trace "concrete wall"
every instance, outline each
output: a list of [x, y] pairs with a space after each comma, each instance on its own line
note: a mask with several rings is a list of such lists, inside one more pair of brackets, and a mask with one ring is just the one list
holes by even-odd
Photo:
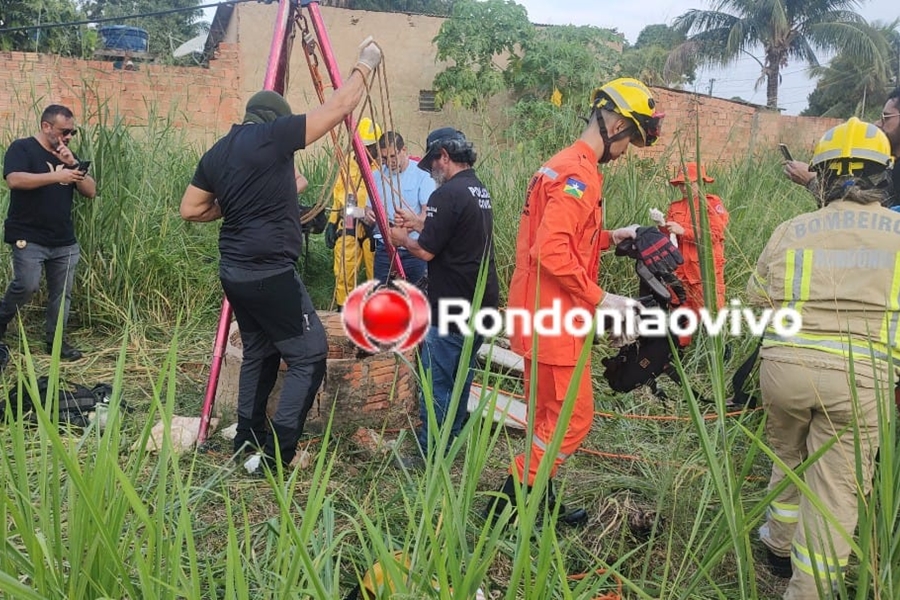
[[[359, 43], [369, 35], [373, 36], [384, 52], [382, 70], [390, 83], [388, 90], [375, 83], [372, 89], [372, 104], [376, 115], [387, 114], [388, 99], [392, 120], [381, 118], [379, 124], [385, 131], [392, 126], [403, 135], [412, 154], [421, 154], [428, 131], [438, 127], [453, 125], [466, 132], [483, 130], [483, 117], [448, 107], [440, 112], [419, 112], [419, 91], [431, 89], [434, 77], [446, 66], [436, 61], [436, 48], [432, 42], [444, 19], [439, 17], [349, 10], [330, 7], [319, 7], [342, 77], [346, 77], [355, 64]], [[226, 36], [234, 36], [241, 50], [240, 89], [245, 99], [261, 88], [264, 79], [277, 11], [277, 4], [248, 3], [237, 5]], [[285, 96], [294, 110], [300, 112], [319, 104], [298, 32], [290, 61], [291, 69]], [[317, 68], [326, 86], [325, 95], [331, 94], [330, 80], [324, 62]], [[364, 109], [353, 116], [369, 116], [371, 109]], [[480, 135], [472, 136], [476, 143], [483, 142]], [[487, 113], [499, 116], [499, 108]]]

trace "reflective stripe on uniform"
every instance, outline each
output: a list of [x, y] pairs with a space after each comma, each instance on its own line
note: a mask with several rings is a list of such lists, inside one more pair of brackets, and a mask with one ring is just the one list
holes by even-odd
[[[539, 448], [546, 453], [547, 447], [548, 449], [547, 443], [536, 435], [534, 435], [532, 441], [533, 445]], [[557, 460], [563, 461], [567, 459], [570, 455], [560, 451], [557, 454]]]
[[769, 506], [767, 510], [770, 517], [775, 521], [786, 523], [797, 523], [799, 519], [799, 504], [795, 504], [778, 502], [773, 501]]
[[837, 562], [827, 556], [816, 553], [811, 554], [806, 547], [794, 542], [792, 545], [792, 561], [794, 565], [803, 572], [811, 576], [827, 573], [830, 579], [834, 581], [838, 579], [841, 570], [845, 568], [848, 564], [848, 558], [837, 559]]
[[807, 334], [799, 334], [792, 336], [781, 336], [770, 330], [766, 333], [763, 343], [763, 347], [780, 346], [787, 346], [814, 349], [842, 356], [847, 358], [852, 354], [853, 358], [868, 360], [875, 359], [892, 363], [896, 366], [900, 366], [900, 354], [889, 355], [886, 345], [873, 342], [861, 342], [847, 343], [844, 338], [821, 335]]
[[896, 256], [889, 298], [888, 311], [885, 315], [885, 319], [883, 324], [880, 338], [883, 344], [896, 348], [900, 348], [900, 338], [897, 337], [900, 332], [898, 325], [900, 322], [900, 255]]
[[785, 294], [784, 307], [800, 311], [804, 302], [809, 299], [814, 251], [810, 249], [796, 249], [787, 251], [786, 256], [785, 278], [784, 282]]

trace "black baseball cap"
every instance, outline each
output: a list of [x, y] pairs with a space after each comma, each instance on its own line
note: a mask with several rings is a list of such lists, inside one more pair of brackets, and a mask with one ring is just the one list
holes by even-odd
[[443, 127], [432, 131], [427, 137], [426, 144], [426, 153], [418, 164], [418, 168], [430, 173], [433, 161], [440, 155], [440, 151], [446, 142], [456, 140], [466, 143], [465, 135], [460, 131], [451, 127]]

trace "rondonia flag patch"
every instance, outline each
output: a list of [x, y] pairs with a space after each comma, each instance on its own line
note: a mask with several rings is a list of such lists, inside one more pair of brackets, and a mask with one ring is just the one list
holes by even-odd
[[564, 188], [564, 193], [571, 195], [577, 198], [582, 198], [586, 188], [586, 184], [574, 178], [567, 178]]

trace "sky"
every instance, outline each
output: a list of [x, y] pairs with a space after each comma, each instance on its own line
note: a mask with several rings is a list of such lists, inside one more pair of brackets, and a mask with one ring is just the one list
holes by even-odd
[[[529, 20], [534, 23], [560, 25], [592, 25], [616, 30], [623, 34], [628, 42], [634, 44], [644, 26], [663, 23], [671, 26], [673, 19], [691, 9], [711, 10], [711, 0], [643, 0], [639, 2], [620, 0], [514, 0], [528, 10]], [[729, 99], [735, 97], [761, 105], [766, 104], [765, 83], [753, 90], [760, 71], [759, 64], [751, 57], [745, 56], [726, 69], [698, 69], [693, 91], [708, 94], [712, 85], [712, 96]], [[808, 95], [815, 89], [815, 82], [806, 77], [806, 64], [794, 62], [782, 70], [782, 81], [779, 92], [779, 107], [784, 109], [784, 114], [795, 115], [806, 108]], [[859, 13], [870, 22], [877, 20], [888, 22], [900, 17], [900, 3], [896, 0], [862, 0]], [[819, 60], [824, 63], [829, 57], [820, 53]], [[762, 59], [762, 51], [755, 51], [755, 57]]]
[[[712, 0], [642, 0], [638, 2], [631, 0], [514, 0], [527, 9], [530, 21], [534, 23], [560, 25], [592, 25], [616, 30], [623, 34], [628, 42], [634, 44], [644, 26], [663, 23], [671, 26], [673, 19], [691, 9], [710, 10], [712, 5]], [[699, 69], [692, 90], [727, 99], [738, 97], [746, 101], [762, 105], [766, 104], [765, 83], [753, 90], [760, 71], [759, 64], [750, 56], [744, 56], [726, 69]], [[808, 78], [806, 64], [794, 62], [782, 70], [782, 81], [779, 92], [779, 106], [787, 115], [796, 115], [806, 108], [808, 95], [815, 89], [815, 82]], [[860, 14], [870, 22], [877, 20], [889, 22], [900, 16], [900, 3], [896, 0], [860, 0]], [[212, 20], [214, 9], [206, 9], [205, 20]], [[828, 55], [820, 54], [819, 59], [824, 64], [828, 59]], [[752, 54], [761, 59], [763, 54], [758, 50]]]

